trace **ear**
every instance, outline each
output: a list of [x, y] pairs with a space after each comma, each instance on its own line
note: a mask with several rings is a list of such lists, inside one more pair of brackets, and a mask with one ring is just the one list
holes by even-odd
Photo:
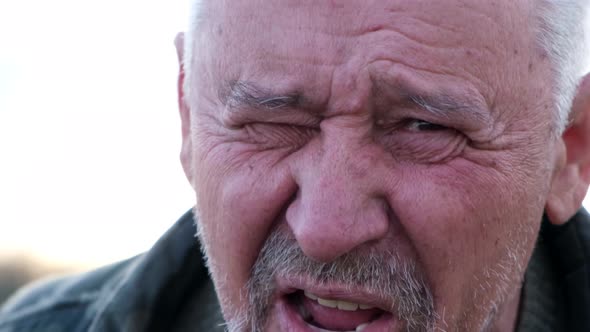
[[582, 79], [573, 104], [570, 119], [570, 124], [562, 136], [558, 151], [560, 160], [553, 178], [551, 190], [546, 206], [546, 212], [552, 223], [558, 225], [566, 223], [581, 207], [590, 183], [590, 73]]
[[179, 71], [177, 84], [178, 100], [179, 112], [180, 110], [182, 137], [182, 144], [180, 158], [185, 174], [192, 186], [192, 143], [190, 125], [191, 119], [190, 109], [185, 99], [184, 86], [185, 75], [184, 64], [184, 33], [180, 32], [177, 35], [174, 41], [178, 57], [179, 65]]

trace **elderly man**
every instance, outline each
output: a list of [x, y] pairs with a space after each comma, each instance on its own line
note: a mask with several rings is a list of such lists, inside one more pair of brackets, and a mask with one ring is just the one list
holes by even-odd
[[197, 249], [192, 213], [188, 213], [146, 254], [92, 273], [29, 287], [8, 303], [0, 316], [0, 331], [308, 331], [590, 331], [590, 217], [580, 207], [590, 181], [590, 81], [580, 76], [584, 52], [583, 1], [552, 0], [290, 1], [216, 1], [198, 6], [189, 32], [177, 40], [181, 62], [179, 97], [183, 139], [181, 161], [198, 200], [194, 213], [204, 258]]

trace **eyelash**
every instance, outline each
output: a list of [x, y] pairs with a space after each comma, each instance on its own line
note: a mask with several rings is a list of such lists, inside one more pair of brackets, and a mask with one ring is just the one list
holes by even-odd
[[444, 125], [443, 125], [416, 118], [405, 118], [400, 120], [389, 123], [385, 123], [380, 121], [377, 122], [377, 127], [382, 130], [393, 133], [394, 132], [401, 130], [412, 132], [437, 132], [441, 131], [454, 130]]
[[[440, 131], [449, 130], [449, 128], [438, 124], [418, 119], [406, 119], [403, 123], [403, 127], [413, 132], [419, 132], [424, 131], [433, 132]], [[424, 126], [429, 127], [425, 129], [419, 127]]]
[[[422, 163], [436, 163], [455, 157], [460, 154], [467, 141], [461, 132], [446, 126], [415, 118], [406, 118], [390, 125], [378, 124], [379, 129], [374, 139], [399, 160], [405, 160]], [[247, 141], [254, 144], [261, 150], [278, 150], [292, 152], [301, 148], [320, 133], [320, 128], [315, 126], [306, 126], [278, 123], [253, 122], [240, 126], [247, 135]]]
[[[318, 128], [307, 126], [285, 124], [275, 123], [271, 124], [265, 123], [252, 123], [245, 126], [253, 137], [257, 136], [262, 138], [265, 136], [266, 140], [271, 136], [280, 135], [283, 139], [289, 137], [293, 140], [298, 137], [302, 140], [307, 139], [318, 131]], [[401, 129], [410, 132], [436, 132], [451, 131], [452, 129], [445, 126], [419, 119], [410, 118], [402, 120], [399, 124], [392, 127], [388, 131], [394, 132]], [[266, 130], [259, 130], [263, 128], [266, 128]], [[273, 131], [268, 131], [270, 128]]]

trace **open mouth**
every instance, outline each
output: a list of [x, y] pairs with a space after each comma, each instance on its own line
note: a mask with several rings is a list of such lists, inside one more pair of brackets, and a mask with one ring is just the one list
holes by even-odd
[[356, 332], [389, 331], [392, 327], [393, 315], [385, 310], [363, 303], [359, 303], [336, 299], [332, 299], [320, 297], [310, 292], [301, 290], [296, 290], [286, 296], [287, 303], [291, 310], [295, 312], [308, 328], [307, 330], [325, 332]]

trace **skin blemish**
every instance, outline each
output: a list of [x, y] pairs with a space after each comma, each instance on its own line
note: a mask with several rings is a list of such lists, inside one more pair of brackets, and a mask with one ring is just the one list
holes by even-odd
[[344, 8], [344, 5], [338, 4], [337, 1], [333, 0], [330, 1], [330, 2], [332, 9]]
[[539, 57], [542, 61], [546, 61], [548, 57], [548, 55], [546, 51], [545, 50], [541, 50], [540, 52], [539, 50]]

